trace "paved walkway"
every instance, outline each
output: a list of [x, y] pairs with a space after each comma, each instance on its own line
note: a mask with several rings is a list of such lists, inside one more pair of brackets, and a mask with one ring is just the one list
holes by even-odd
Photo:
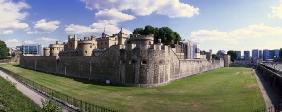
[[[41, 108], [42, 106], [42, 101], [45, 101], [47, 98], [43, 95], [34, 91], [34, 90], [28, 87], [27, 87], [23, 84], [19, 82], [15, 79], [9, 75], [4, 72], [0, 70], [0, 76], [7, 80], [8, 81], [9, 81], [15, 84], [16, 89], [32, 100], [34, 102], [40, 106]], [[64, 107], [63, 110], [63, 112], [69, 112], [72, 111], [68, 108]]]
[[272, 88], [269, 84], [269, 83], [265, 81], [261, 75], [254, 70], [254, 73], [255, 75], [260, 89], [266, 104], [267, 109], [269, 107], [271, 107], [282, 103], [282, 99], [281, 96], [278, 95]]

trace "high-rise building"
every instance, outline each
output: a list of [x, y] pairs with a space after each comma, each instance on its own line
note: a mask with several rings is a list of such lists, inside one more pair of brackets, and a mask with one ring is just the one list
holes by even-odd
[[263, 51], [261, 50], [259, 50], [259, 59], [263, 59]]
[[263, 52], [263, 60], [267, 60], [272, 59], [270, 50], [266, 49], [264, 49]]
[[263, 52], [263, 60], [271, 60], [277, 58], [279, 58], [279, 51], [281, 50], [277, 49], [272, 50], [264, 49]]
[[279, 58], [279, 51], [281, 50], [277, 49], [273, 49], [275, 50], [272, 50], [273, 54], [273, 58]]
[[250, 51], [244, 51], [244, 60], [250, 60]]
[[20, 50], [22, 53], [22, 54], [27, 55], [40, 55], [41, 57], [42, 53], [42, 46], [39, 44], [23, 44], [25, 45], [17, 46], [16, 45], [16, 49]]
[[253, 49], [252, 52], [252, 59], [259, 59], [259, 50], [257, 49]]
[[192, 59], [197, 58], [197, 52], [199, 55], [200, 51], [198, 48], [198, 44], [194, 42], [190, 41], [188, 41], [184, 43], [184, 50], [185, 48], [184, 53], [185, 55], [183, 56], [187, 59]]
[[240, 60], [241, 58], [241, 51], [235, 51], [236, 55], [236, 60]]

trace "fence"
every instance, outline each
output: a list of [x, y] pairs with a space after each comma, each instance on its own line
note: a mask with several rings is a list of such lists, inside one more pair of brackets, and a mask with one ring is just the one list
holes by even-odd
[[13, 60], [10, 59], [0, 59], [0, 63], [9, 63]]
[[117, 112], [119, 111], [106, 107], [100, 106], [83, 101], [56, 91], [44, 86], [33, 81], [25, 78], [17, 74], [5, 69], [0, 67], [1, 70], [7, 73], [18, 81], [25, 85], [42, 94], [54, 100], [59, 103], [63, 104], [70, 108], [77, 110], [75, 111], [90, 112]]
[[282, 110], [282, 104], [277, 105], [266, 108], [262, 108], [254, 111], [257, 112], [281, 112]]

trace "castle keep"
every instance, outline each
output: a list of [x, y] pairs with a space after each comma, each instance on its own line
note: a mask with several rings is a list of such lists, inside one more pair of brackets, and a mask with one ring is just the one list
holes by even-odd
[[122, 30], [118, 33], [110, 36], [104, 33], [99, 39], [94, 36], [86, 37], [83, 39], [79, 39], [74, 35], [68, 37], [68, 43], [61, 43], [57, 42], [54, 44], [50, 44], [49, 48], [44, 48], [44, 56], [21, 56], [20, 63], [21, 66], [27, 68], [45, 72], [64, 75], [70, 77], [86, 79], [93, 81], [106, 82], [114, 84], [137, 86], [156, 86], [167, 83], [174, 80], [207, 71], [226, 66], [230, 63], [227, 55], [224, 59], [216, 60], [212, 60], [211, 55], [207, 55], [207, 58], [191, 59], [186, 57], [191, 57], [187, 48], [187, 44], [177, 45], [173, 48], [169, 46], [158, 43], [154, 43], [154, 39], [153, 35], [139, 35], [131, 34], [130, 36], [125, 34]]

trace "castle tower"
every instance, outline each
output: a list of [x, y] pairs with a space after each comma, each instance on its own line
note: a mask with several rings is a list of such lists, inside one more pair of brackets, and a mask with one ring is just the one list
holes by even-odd
[[107, 34], [105, 32], [105, 28], [104, 26], [104, 30], [102, 34], [102, 38], [106, 38], [107, 36]]
[[50, 56], [50, 48], [46, 47], [44, 47], [43, 50], [43, 56]]
[[60, 52], [64, 50], [64, 45], [59, 43], [57, 40], [55, 44], [50, 44], [50, 56], [58, 56]]
[[78, 50], [81, 56], [91, 56], [92, 54], [93, 49], [96, 49], [97, 47], [97, 42], [95, 38], [94, 37], [90, 37], [89, 39], [89, 37], [85, 37], [84, 40], [79, 41], [78, 44]]
[[229, 67], [231, 62], [230, 57], [230, 56], [226, 54], [225, 53], [223, 58], [224, 60], [224, 67]]
[[118, 45], [124, 45], [124, 44], [127, 39], [128, 35], [124, 33], [122, 27], [120, 31], [118, 34]]
[[64, 49], [67, 51], [70, 50], [75, 50], [77, 48], [78, 44], [78, 40], [79, 40], [76, 35], [69, 35], [68, 38], [68, 43], [66, 44]]

